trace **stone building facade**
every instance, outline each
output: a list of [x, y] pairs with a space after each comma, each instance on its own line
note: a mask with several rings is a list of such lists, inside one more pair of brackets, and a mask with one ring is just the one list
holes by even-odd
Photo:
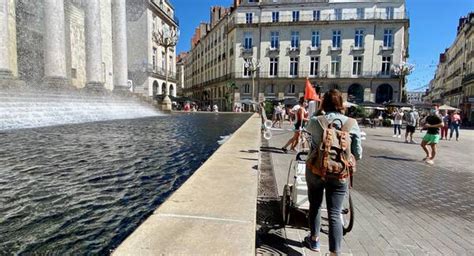
[[433, 79], [431, 80], [429, 90], [424, 100], [432, 103], [445, 104], [461, 109], [463, 116], [467, 118], [470, 122], [474, 122], [474, 28], [474, 13], [470, 12], [467, 16], [460, 18], [457, 30], [457, 35], [451, 46], [445, 50], [445, 52], [440, 54], [439, 62]]
[[[231, 102], [236, 103], [245, 99], [275, 99], [296, 98], [303, 95], [306, 77], [320, 86], [323, 93], [331, 88], [339, 88], [346, 99], [353, 102], [372, 101], [380, 103], [401, 100], [403, 90], [401, 80], [394, 72], [394, 67], [405, 61], [408, 54], [408, 30], [409, 22], [406, 12], [404, 0], [381, 1], [373, 0], [356, 1], [352, 0], [337, 1], [333, 0], [298, 1], [278, 0], [236, 0], [233, 7], [222, 15], [217, 22], [211, 20], [204, 34], [199, 28], [199, 40], [194, 40], [186, 63], [186, 95], [205, 102], [205, 104], [218, 104], [221, 109], [225, 109], [231, 94]], [[261, 63], [259, 70], [253, 74], [245, 67], [245, 63], [252, 59]], [[252, 74], [255, 82], [252, 84]]]
[[32, 86], [43, 84], [54, 86], [73, 86], [77, 88], [87, 87], [112, 89], [120, 87], [126, 88], [128, 79], [127, 62], [125, 0], [91, 0], [87, 1], [75, 0], [2, 0], [0, 4], [2, 10], [0, 14], [1, 26], [9, 29], [2, 29], [0, 44], [8, 47], [0, 47], [0, 68], [2, 75], [2, 84], [10, 84], [16, 81], [23, 81]]
[[414, 104], [419, 104], [424, 102], [423, 99], [425, 92], [407, 92], [407, 103]]
[[[128, 55], [129, 59], [128, 66], [130, 77], [133, 82], [134, 91], [150, 96], [166, 94], [176, 96], [176, 82], [176, 51], [175, 47], [168, 48], [167, 57], [165, 49], [155, 41], [154, 36], [157, 32], [165, 30], [174, 31], [178, 31], [178, 20], [175, 15], [175, 11], [169, 0], [127, 0], [128, 37]], [[166, 75], [168, 75], [168, 88], [166, 85]]]

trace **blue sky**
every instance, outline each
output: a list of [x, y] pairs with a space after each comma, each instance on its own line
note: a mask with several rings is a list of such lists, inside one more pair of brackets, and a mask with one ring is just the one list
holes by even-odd
[[[409, 90], [422, 90], [429, 82], [433, 77], [440, 54], [451, 45], [456, 35], [456, 30], [459, 18], [466, 15], [470, 12], [474, 11], [474, 0], [407, 0], [407, 4], [410, 20], [409, 62], [415, 65], [415, 71], [409, 78], [408, 86]], [[178, 52], [185, 51], [190, 48], [190, 40], [194, 32], [195, 27], [202, 21], [209, 22], [209, 17], [210, 7], [216, 5], [230, 6], [233, 2], [232, 0], [171, 0], [176, 10], [180, 23], [181, 37], [178, 46]]]

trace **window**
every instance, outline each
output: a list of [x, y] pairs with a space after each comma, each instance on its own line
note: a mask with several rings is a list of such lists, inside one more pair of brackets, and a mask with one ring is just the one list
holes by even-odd
[[279, 12], [272, 12], [272, 22], [279, 22]]
[[278, 72], [278, 58], [270, 58], [270, 70], [269, 75], [273, 77], [276, 76], [277, 76]]
[[299, 21], [300, 13], [299, 11], [293, 11], [292, 14], [292, 20], [293, 22], [297, 22]]
[[294, 57], [290, 58], [290, 74], [288, 75], [293, 76], [297, 76], [298, 74], [298, 66], [299, 58], [297, 57]]
[[359, 29], [356, 29], [355, 34], [355, 45], [354, 43], [355, 48], [363, 48], [364, 35], [364, 31]]
[[365, 8], [357, 8], [357, 19], [365, 19]]
[[318, 75], [319, 65], [319, 57], [311, 57], [310, 62], [310, 76], [316, 76]]
[[342, 20], [342, 9], [338, 8], [334, 10], [335, 21], [336, 20]]
[[382, 59], [382, 67], [381, 74], [384, 75], [389, 75], [390, 73], [391, 60], [391, 56], [383, 56]]
[[152, 52], [152, 62], [153, 70], [156, 70], [157, 64], [157, 48], [153, 47]]
[[270, 33], [271, 35], [271, 40], [270, 38], [271, 44], [271, 49], [278, 49], [279, 47], [279, 32], [275, 32], [275, 31]]
[[292, 31], [291, 34], [291, 49], [298, 49], [299, 47], [299, 32], [297, 31]]
[[341, 47], [341, 32], [340, 30], [336, 30], [334, 31], [333, 32], [332, 43], [332, 47], [335, 49], [337, 49]]
[[242, 93], [246, 94], [250, 94], [250, 85], [248, 84], [244, 84], [243, 89], [244, 87], [244, 92]]
[[314, 10], [313, 13], [313, 21], [319, 21], [320, 19], [320, 10]]
[[246, 64], [249, 62], [251, 62], [251, 59], [244, 59], [244, 64], [243, 62], [244, 68], [243, 76], [246, 77], [250, 77], [251, 75], [251, 71], [249, 67], [248, 68]]
[[244, 49], [248, 49], [247, 50], [252, 48], [253, 47], [252, 44], [252, 33], [249, 32], [245, 32], [244, 35]]
[[253, 22], [253, 14], [251, 13], [246, 13], [246, 23], [248, 24], [252, 24]]
[[311, 43], [311, 47], [314, 48], [319, 48], [320, 46], [320, 35], [319, 31], [313, 31], [312, 34]]
[[268, 94], [275, 94], [275, 85], [274, 84], [270, 84], [268, 87]]
[[392, 48], [393, 46], [393, 30], [391, 29], [385, 29], [384, 32], [383, 47], [386, 48]]
[[339, 76], [340, 74], [340, 63], [341, 57], [339, 56], [332, 56], [331, 61], [331, 75], [335, 76]]
[[288, 94], [295, 94], [296, 90], [296, 86], [294, 84], [290, 84], [288, 87]]
[[361, 56], [354, 56], [353, 59], [353, 69], [352, 74], [356, 76], [360, 76], [362, 73], [362, 61], [363, 57]]
[[389, 19], [394, 19], [394, 8], [392, 7], [386, 7], [386, 18]]

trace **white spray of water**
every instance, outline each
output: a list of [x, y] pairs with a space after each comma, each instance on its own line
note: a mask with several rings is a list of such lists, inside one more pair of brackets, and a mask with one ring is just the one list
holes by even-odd
[[0, 131], [16, 129], [40, 127], [101, 121], [120, 119], [132, 119], [164, 115], [150, 105], [144, 104], [133, 98], [125, 96], [105, 95], [73, 91], [57, 91], [47, 92], [43, 91], [5, 90], [0, 90]]

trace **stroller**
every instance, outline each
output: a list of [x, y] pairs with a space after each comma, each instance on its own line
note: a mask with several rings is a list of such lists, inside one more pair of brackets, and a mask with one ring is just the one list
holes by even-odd
[[[291, 161], [288, 172], [286, 185], [284, 185], [283, 194], [281, 200], [281, 211], [283, 218], [282, 220], [284, 225], [289, 225], [292, 211], [299, 211], [308, 216], [309, 212], [309, 207], [308, 190], [305, 177], [306, 167], [306, 159], [308, 155], [308, 152], [301, 152], [296, 155], [296, 159]], [[350, 189], [348, 189], [344, 199], [341, 214], [341, 218], [343, 226], [343, 233], [344, 235], [352, 230], [354, 222], [354, 213], [352, 199], [350, 193]], [[322, 211], [327, 213], [327, 209], [325, 207], [326, 203], [323, 201], [321, 208]]]

